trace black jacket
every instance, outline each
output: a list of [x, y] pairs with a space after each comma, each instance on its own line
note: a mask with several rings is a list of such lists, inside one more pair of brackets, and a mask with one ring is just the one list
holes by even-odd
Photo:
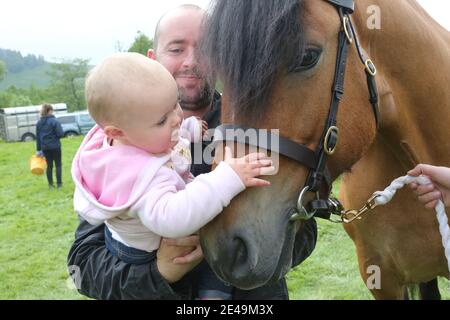
[[63, 130], [61, 125], [56, 118], [52, 115], [48, 115], [40, 118], [36, 125], [36, 147], [37, 151], [50, 150], [57, 149], [61, 147], [60, 138], [64, 136]]
[[[157, 266], [156, 259], [148, 264], [140, 265], [127, 264], [111, 254], [105, 246], [104, 233], [104, 225], [92, 226], [80, 218], [80, 224], [75, 233], [75, 239], [68, 256], [68, 265], [75, 283], [80, 293], [89, 297], [99, 299], [193, 299], [195, 291], [193, 284], [196, 273], [194, 269], [177, 283], [169, 285], [159, 272]], [[317, 226], [315, 220], [311, 219], [307, 222], [302, 230], [298, 232], [296, 236], [293, 257], [293, 266], [298, 265], [310, 255], [315, 248], [317, 237]], [[275, 283], [247, 291], [238, 289], [234, 290], [233, 299], [240, 300], [288, 299], [288, 292], [285, 278]], [[208, 122], [209, 128], [215, 128], [220, 122], [220, 95], [216, 93], [212, 110], [203, 118]], [[191, 169], [196, 175], [210, 171], [210, 166], [204, 165], [196, 165]]]

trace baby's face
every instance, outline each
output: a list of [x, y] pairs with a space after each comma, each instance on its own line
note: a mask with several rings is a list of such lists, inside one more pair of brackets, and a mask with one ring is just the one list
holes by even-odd
[[132, 100], [133, 106], [130, 106], [129, 123], [124, 131], [127, 139], [129, 143], [150, 153], [155, 154], [167, 153], [178, 143], [179, 137], [179, 130], [183, 117], [183, 112], [178, 102], [178, 91], [175, 81], [171, 81], [157, 88], [142, 90], [142, 95]]

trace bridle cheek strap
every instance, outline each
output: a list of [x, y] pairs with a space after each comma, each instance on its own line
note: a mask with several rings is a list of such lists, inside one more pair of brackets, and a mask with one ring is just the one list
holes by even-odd
[[[230, 129], [232, 133], [240, 130], [245, 131], [252, 128], [231, 124], [225, 124], [217, 127], [214, 136], [214, 140], [210, 147], [214, 149], [218, 142], [225, 141], [241, 143], [276, 152], [306, 166], [310, 170], [304, 186], [301, 190], [297, 204], [297, 212], [292, 215], [291, 221], [310, 219], [314, 216], [327, 219], [333, 214], [341, 215], [343, 211], [341, 203], [336, 199], [330, 198], [333, 178], [327, 167], [327, 159], [334, 154], [338, 145], [339, 131], [337, 124], [337, 116], [340, 103], [344, 94], [344, 84], [349, 45], [355, 42], [359, 57], [365, 66], [370, 100], [378, 129], [380, 117], [378, 106], [378, 92], [375, 81], [376, 69], [372, 61], [365, 57], [349, 15], [354, 11], [354, 0], [325, 0], [337, 7], [342, 24], [338, 37], [338, 47], [332, 92], [332, 96], [328, 115], [320, 141], [315, 151], [290, 139], [269, 133], [262, 137], [258, 130], [254, 130], [256, 134], [256, 142], [246, 138], [247, 135], [227, 134]], [[315, 192], [315, 199], [305, 204], [306, 192]], [[278, 142], [278, 151], [274, 146], [274, 141]]]

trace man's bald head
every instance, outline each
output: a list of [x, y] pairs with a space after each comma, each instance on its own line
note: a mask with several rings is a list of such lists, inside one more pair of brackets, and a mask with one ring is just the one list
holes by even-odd
[[155, 31], [153, 42], [154, 46], [154, 51], [157, 52], [158, 48], [160, 35], [164, 32], [166, 22], [176, 17], [185, 12], [192, 11], [197, 11], [201, 13], [203, 15], [205, 11], [200, 7], [196, 5], [190, 4], [183, 4], [172, 9], [163, 14], [159, 20], [156, 26]]
[[155, 48], [148, 51], [148, 56], [160, 62], [172, 74], [176, 81], [178, 86], [180, 97], [180, 104], [184, 111], [186, 116], [197, 116], [202, 117], [210, 108], [214, 91], [214, 79], [206, 73], [206, 63], [200, 55], [198, 51], [198, 45], [202, 36], [202, 26], [206, 13], [202, 8], [194, 5], [182, 5], [167, 12], [160, 20], [156, 29], [154, 42]]

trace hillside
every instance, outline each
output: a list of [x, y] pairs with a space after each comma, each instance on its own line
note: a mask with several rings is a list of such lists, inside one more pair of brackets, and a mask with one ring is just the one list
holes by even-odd
[[28, 88], [32, 85], [43, 88], [47, 87], [50, 83], [50, 78], [46, 73], [51, 70], [51, 63], [46, 63], [42, 65], [34, 68], [32, 68], [23, 70], [17, 73], [8, 72], [3, 81], [0, 81], [0, 91], [5, 90], [10, 86], [14, 85], [18, 88]]
[[6, 68], [6, 74], [4, 79], [0, 83], [0, 91], [6, 89], [11, 86], [18, 88], [28, 89], [32, 85], [39, 87], [46, 87], [50, 84], [50, 79], [47, 73], [51, 68], [51, 63], [47, 62], [43, 56], [37, 56], [33, 54], [22, 55], [20, 51], [8, 49], [0, 48], [0, 59]]

